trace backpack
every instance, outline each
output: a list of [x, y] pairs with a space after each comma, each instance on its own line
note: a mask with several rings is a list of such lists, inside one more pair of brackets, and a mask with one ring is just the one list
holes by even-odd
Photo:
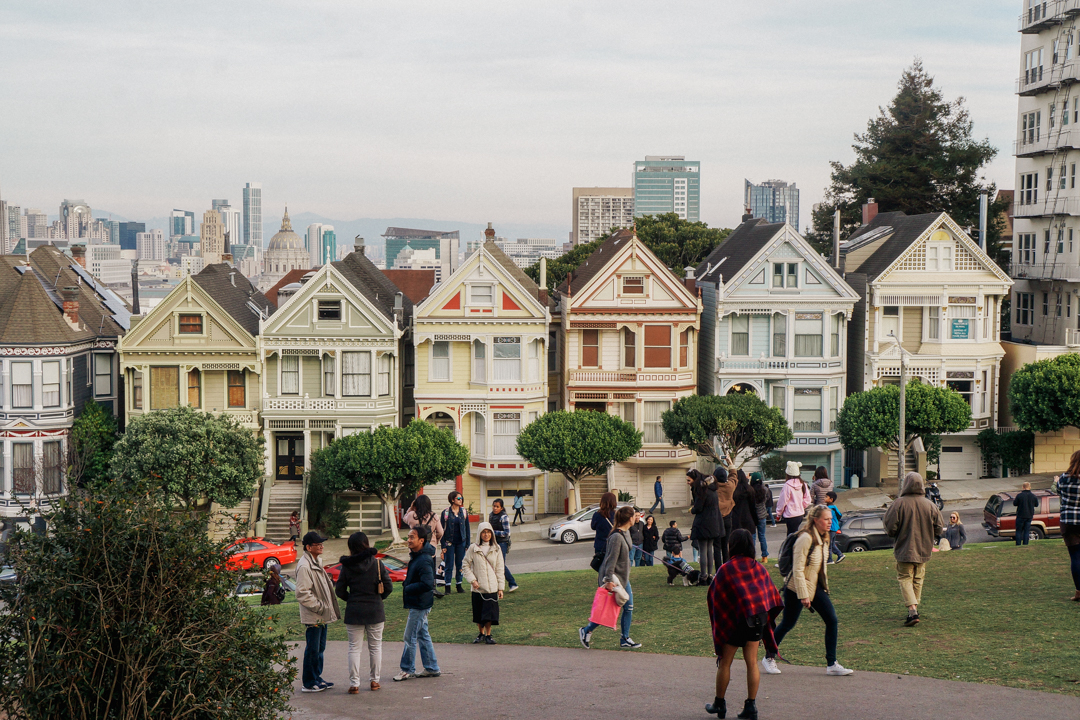
[[786, 537], [781, 546], [779, 556], [777, 563], [777, 569], [785, 578], [792, 573], [793, 567], [793, 550], [796, 539], [803, 533], [795, 532]]

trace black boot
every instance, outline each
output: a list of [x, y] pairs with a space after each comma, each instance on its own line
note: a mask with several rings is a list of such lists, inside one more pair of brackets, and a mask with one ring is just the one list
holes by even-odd
[[748, 720], [758, 720], [758, 711], [756, 707], [756, 701], [753, 699], [747, 699], [744, 704], [744, 709], [737, 716], [737, 718]]
[[726, 718], [726, 702], [724, 698], [714, 697], [714, 703], [706, 704], [705, 708], [707, 713], [716, 714], [718, 718]]

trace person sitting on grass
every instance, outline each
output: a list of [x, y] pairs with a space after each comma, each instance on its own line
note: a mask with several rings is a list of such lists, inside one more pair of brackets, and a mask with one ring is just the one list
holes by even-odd
[[767, 649], [775, 653], [774, 621], [783, 608], [783, 602], [770, 577], [769, 572], [756, 561], [753, 536], [747, 529], [736, 528], [729, 539], [730, 560], [720, 568], [708, 592], [708, 606], [717, 661], [714, 702], [706, 705], [706, 712], [722, 717], [726, 715], [726, 691], [730, 680], [731, 668], [736, 651], [742, 649], [747, 679], [747, 698], [738, 718], [754, 720], [758, 718], [756, 699], [760, 678], [757, 662], [758, 643], [764, 642]]
[[478, 525], [478, 541], [470, 546], [465, 554], [462, 569], [466, 581], [470, 583], [472, 590], [472, 621], [478, 626], [479, 634], [472, 642], [476, 644], [483, 643], [491, 645], [496, 644], [491, 635], [491, 626], [499, 624], [499, 602], [502, 598], [505, 585], [503, 556], [500, 548], [496, 542], [492, 525], [486, 521]]

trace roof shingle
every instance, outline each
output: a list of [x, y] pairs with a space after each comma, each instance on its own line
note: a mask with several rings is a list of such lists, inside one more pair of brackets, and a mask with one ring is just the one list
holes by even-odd
[[240, 271], [225, 263], [210, 264], [191, 278], [201, 286], [222, 309], [241, 325], [251, 336], [258, 336], [261, 316], [256, 308], [268, 317], [277, 309]]

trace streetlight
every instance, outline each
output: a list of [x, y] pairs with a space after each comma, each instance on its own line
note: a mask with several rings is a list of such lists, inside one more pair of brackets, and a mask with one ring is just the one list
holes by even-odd
[[905, 473], [906, 445], [906, 384], [905, 380], [906, 368], [904, 358], [904, 350], [895, 335], [895, 331], [890, 331], [888, 335], [896, 345], [900, 356], [900, 383], [899, 416], [898, 457], [898, 483], [902, 484]]

